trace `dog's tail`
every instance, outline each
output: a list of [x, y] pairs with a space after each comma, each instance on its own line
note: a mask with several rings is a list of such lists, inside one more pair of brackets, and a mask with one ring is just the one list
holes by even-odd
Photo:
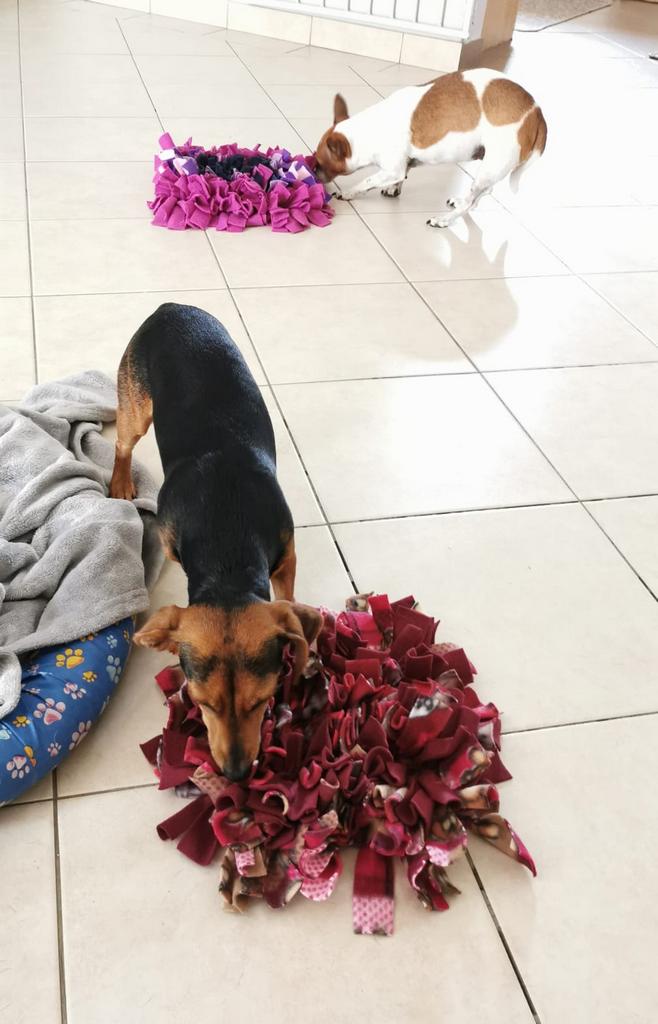
[[518, 190], [519, 182], [524, 171], [536, 161], [544, 152], [547, 140], [547, 125], [541, 109], [537, 106], [533, 106], [526, 115], [519, 128], [518, 134], [520, 149], [520, 157], [518, 166], [511, 172], [509, 180], [510, 187], [515, 194]]

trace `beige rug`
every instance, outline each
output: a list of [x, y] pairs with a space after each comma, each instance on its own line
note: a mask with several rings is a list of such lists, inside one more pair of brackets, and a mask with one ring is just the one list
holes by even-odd
[[591, 12], [611, 6], [611, 2], [596, 2], [596, 0], [520, 0], [519, 11], [515, 27], [516, 31], [539, 31], [548, 27], [565, 22]]

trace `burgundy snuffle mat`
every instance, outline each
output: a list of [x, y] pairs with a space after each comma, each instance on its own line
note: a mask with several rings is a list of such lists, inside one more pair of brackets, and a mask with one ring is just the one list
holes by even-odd
[[250, 149], [231, 144], [208, 149], [193, 145], [190, 138], [181, 146], [175, 145], [170, 135], [166, 134], [159, 139], [161, 150], [155, 157], [155, 197], [147, 204], [154, 214], [153, 224], [175, 230], [195, 229], [240, 232], [248, 227], [269, 225], [274, 232], [297, 233], [312, 225], [323, 227], [330, 223], [333, 211], [329, 204], [330, 197], [314, 174], [315, 161], [312, 156], [293, 155], [279, 147], [261, 150], [259, 146]]
[[498, 784], [512, 778], [500, 760], [501, 724], [496, 705], [482, 703], [472, 685], [475, 670], [463, 650], [449, 643], [435, 643], [436, 620], [418, 611], [411, 597], [392, 603], [383, 595], [348, 600], [348, 610], [336, 615], [323, 608], [324, 624], [302, 678], [293, 687], [291, 664], [287, 664], [262, 728], [262, 753], [248, 780], [229, 783], [213, 763], [199, 709], [190, 701], [181, 667], [166, 668], [156, 679], [168, 703], [168, 720], [162, 734], [141, 747], [154, 767], [162, 789], [174, 788], [186, 801], [182, 809], [157, 827], [160, 838], [178, 840], [178, 849], [197, 863], [207, 865], [222, 851], [220, 891], [230, 909], [244, 909], [250, 898], [262, 898], [272, 908], [282, 908], [298, 893], [318, 902], [331, 896], [341, 872], [341, 848], [358, 847], [353, 894], [353, 923], [356, 933], [390, 935], [393, 930], [393, 858], [404, 860], [409, 881], [425, 908], [448, 910], [446, 895], [455, 892], [446, 869], [464, 850], [472, 830], [535, 873], [534, 861], [512, 828], [499, 812]]

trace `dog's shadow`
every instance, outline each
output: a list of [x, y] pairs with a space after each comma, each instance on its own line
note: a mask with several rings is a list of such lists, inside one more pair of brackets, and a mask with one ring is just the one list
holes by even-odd
[[430, 263], [437, 260], [441, 263], [440, 280], [434, 288], [431, 280], [419, 286], [437, 317], [466, 355], [481, 370], [495, 369], [491, 357], [498, 345], [504, 344], [519, 318], [518, 306], [506, 276], [506, 263], [509, 239], [492, 240], [492, 233], [487, 231], [487, 225], [478, 221], [468, 213], [447, 228], [425, 227], [428, 240], [423, 252]]

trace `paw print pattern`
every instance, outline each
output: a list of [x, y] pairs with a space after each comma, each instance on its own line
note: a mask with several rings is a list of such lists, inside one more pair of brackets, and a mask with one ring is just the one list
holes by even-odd
[[10, 773], [12, 779], [21, 779], [30, 773], [31, 768], [35, 766], [37, 762], [32, 747], [26, 745], [23, 749], [23, 753], [14, 755], [6, 764], [6, 768]]
[[116, 637], [112, 634], [108, 634], [106, 638], [106, 642], [108, 646], [112, 649], [116, 648], [118, 642]]
[[129, 630], [125, 629], [123, 629], [122, 634], [123, 638], [127, 643], [130, 639], [130, 634]]
[[68, 647], [64, 652], [56, 655], [56, 667], [70, 669], [80, 666], [84, 661], [84, 657], [83, 650], [79, 648], [73, 649]]
[[12, 723], [15, 727], [20, 728], [24, 728], [29, 724], [30, 720], [27, 715], [17, 715]]
[[89, 683], [94, 683], [97, 679], [97, 674], [90, 670], [86, 670], [82, 675], [83, 680]]
[[43, 701], [38, 703], [34, 712], [34, 717], [38, 719], [42, 718], [46, 726], [52, 725], [61, 720], [62, 714], [66, 709], [66, 704], [62, 701], [55, 702], [53, 698], [49, 697]]
[[87, 634], [87, 635], [80, 637], [78, 642], [83, 643], [93, 641], [95, 638], [96, 634], [92, 633]]
[[61, 749], [61, 745], [56, 742], [51, 742], [48, 746], [48, 752], [51, 758], [56, 757], [60, 753]]
[[77, 729], [73, 732], [69, 746], [69, 750], [75, 749], [87, 735], [91, 727], [91, 721], [89, 720], [86, 722], [79, 722]]
[[71, 696], [73, 700], [81, 699], [86, 693], [85, 689], [77, 684], [69, 681], [63, 688], [65, 693]]
[[0, 725], [0, 741], [10, 740], [12, 738], [11, 734], [8, 729], [4, 725]]
[[120, 675], [121, 667], [121, 661], [118, 656], [108, 655], [107, 659], [106, 670], [111, 681], [117, 683]]

